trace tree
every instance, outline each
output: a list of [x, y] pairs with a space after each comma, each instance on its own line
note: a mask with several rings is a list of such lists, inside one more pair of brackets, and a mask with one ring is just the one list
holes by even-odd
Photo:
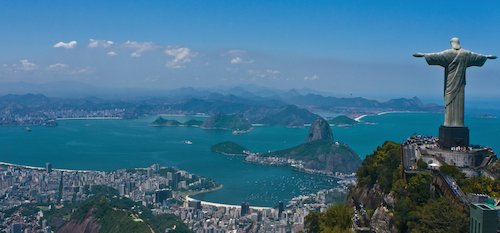
[[310, 233], [315, 233], [320, 232], [320, 218], [321, 214], [318, 212], [310, 212], [305, 218], [304, 226], [305, 230], [305, 232]]
[[337, 204], [329, 207], [326, 212], [322, 213], [316, 212], [312, 212], [308, 214], [305, 218], [304, 228], [306, 233], [342, 233], [351, 232], [352, 223], [353, 211], [350, 207], [344, 204]]
[[464, 192], [475, 193], [481, 193], [489, 195], [495, 197], [500, 197], [500, 179], [497, 179], [493, 180], [487, 177], [483, 176], [478, 176], [480, 177], [473, 177], [469, 179], [467, 179], [463, 182], [462, 189]]
[[460, 171], [457, 167], [450, 165], [445, 164], [440, 167], [440, 171], [445, 174], [450, 176], [455, 179], [458, 183], [462, 183], [462, 182], [465, 178], [465, 174]]
[[351, 219], [353, 215], [353, 210], [349, 207], [343, 204], [337, 204], [329, 207], [325, 213], [321, 216], [320, 221], [321, 232], [332, 232], [335, 228], [339, 228], [342, 230], [346, 230], [350, 229], [352, 225], [352, 221]]
[[467, 216], [462, 206], [444, 197], [443, 197], [433, 200], [418, 208], [410, 217], [408, 224], [411, 233], [418, 233], [422, 232], [429, 233], [452, 233], [467, 232]]
[[430, 198], [431, 194], [430, 189], [432, 180], [432, 176], [429, 172], [425, 171], [427, 172], [421, 172], [414, 176], [409, 179], [408, 186], [407, 188], [410, 199], [415, 203], [419, 205], [425, 203]]

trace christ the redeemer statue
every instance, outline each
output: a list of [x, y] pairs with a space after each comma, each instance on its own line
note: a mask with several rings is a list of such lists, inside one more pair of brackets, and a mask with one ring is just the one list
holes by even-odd
[[450, 41], [452, 48], [436, 53], [417, 53], [412, 56], [417, 57], [424, 57], [429, 65], [438, 65], [445, 68], [444, 87], [444, 93], [445, 115], [444, 123], [440, 130], [440, 145], [448, 148], [456, 146], [468, 146], [469, 142], [469, 131], [464, 125], [464, 90], [466, 83], [466, 69], [471, 66], [477, 66], [481, 67], [488, 59], [495, 59], [498, 57], [491, 55], [485, 55], [477, 54], [461, 48], [460, 42], [458, 38], [454, 37]]

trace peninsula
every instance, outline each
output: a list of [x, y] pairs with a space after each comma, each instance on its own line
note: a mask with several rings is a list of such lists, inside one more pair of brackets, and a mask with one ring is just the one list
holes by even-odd
[[246, 156], [245, 161], [252, 163], [267, 165], [284, 166], [289, 166], [306, 173], [345, 177], [345, 174], [352, 174], [361, 164], [361, 159], [348, 145], [334, 141], [333, 134], [329, 124], [324, 118], [318, 118], [310, 127], [305, 143], [287, 149], [260, 154], [251, 152], [245, 148], [233, 142], [221, 142], [211, 147], [212, 151], [227, 155], [239, 155]]

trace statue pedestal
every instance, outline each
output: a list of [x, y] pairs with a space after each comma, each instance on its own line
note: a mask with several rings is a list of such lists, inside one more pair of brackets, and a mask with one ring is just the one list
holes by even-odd
[[441, 148], [445, 148], [448, 149], [452, 147], [456, 147], [458, 146], [465, 147], [469, 147], [469, 131], [468, 127], [456, 127], [440, 126], [439, 131], [439, 144]]

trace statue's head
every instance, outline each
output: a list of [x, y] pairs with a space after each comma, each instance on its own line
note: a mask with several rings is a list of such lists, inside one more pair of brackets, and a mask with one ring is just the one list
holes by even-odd
[[452, 38], [451, 38], [450, 42], [453, 49], [457, 50], [461, 49], [461, 47], [459, 39], [460, 38], [454, 37]]

